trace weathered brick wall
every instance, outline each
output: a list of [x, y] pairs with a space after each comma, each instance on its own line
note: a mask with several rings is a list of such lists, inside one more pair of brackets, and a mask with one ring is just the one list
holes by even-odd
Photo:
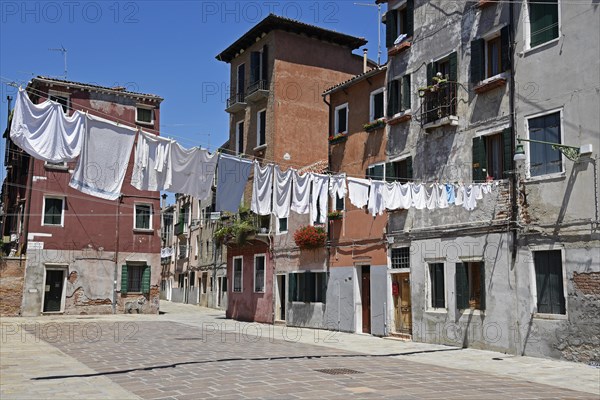
[[580, 273], [574, 272], [573, 279], [576, 289], [585, 295], [595, 295], [596, 297], [600, 297], [600, 272]]
[[16, 316], [20, 315], [21, 311], [25, 267], [26, 259], [15, 259], [5, 258], [0, 260], [0, 316]]

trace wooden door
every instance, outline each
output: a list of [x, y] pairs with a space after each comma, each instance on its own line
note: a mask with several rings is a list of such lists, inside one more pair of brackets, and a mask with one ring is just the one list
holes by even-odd
[[370, 288], [370, 266], [362, 266], [361, 272], [361, 291], [362, 313], [362, 333], [371, 333], [371, 311]]
[[64, 270], [46, 270], [46, 275], [44, 299], [44, 303], [43, 312], [57, 312], [61, 311], [62, 305], [62, 299], [64, 279]]
[[399, 274], [400, 282], [400, 303], [401, 321], [400, 332], [407, 334], [412, 334], [412, 313], [411, 300], [410, 283], [409, 274], [408, 273], [404, 274]]

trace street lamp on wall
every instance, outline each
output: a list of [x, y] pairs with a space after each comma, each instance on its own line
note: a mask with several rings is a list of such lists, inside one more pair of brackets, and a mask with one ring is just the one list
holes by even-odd
[[526, 157], [524, 147], [522, 141], [535, 143], [552, 146], [552, 149], [560, 151], [562, 154], [570, 160], [575, 162], [579, 161], [580, 156], [585, 155], [590, 155], [592, 152], [592, 145], [590, 144], [584, 145], [580, 147], [570, 146], [550, 142], [528, 139], [517, 138], [517, 144], [514, 155], [513, 160], [516, 161], [521, 161], [526, 160]]

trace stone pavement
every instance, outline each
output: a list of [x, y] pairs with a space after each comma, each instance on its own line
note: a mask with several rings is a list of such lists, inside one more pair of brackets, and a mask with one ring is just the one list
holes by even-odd
[[191, 306], [161, 302], [162, 315], [70, 316], [47, 318], [3, 318], [0, 348], [0, 398], [152, 398], [181, 399], [216, 398], [408, 398], [584, 398], [597, 399], [600, 395], [600, 370], [585, 365], [526, 357], [513, 357], [497, 353], [376, 338], [368, 336], [224, 320], [223, 312]]

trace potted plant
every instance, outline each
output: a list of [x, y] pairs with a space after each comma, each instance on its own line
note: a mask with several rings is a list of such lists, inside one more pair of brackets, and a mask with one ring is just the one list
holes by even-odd
[[337, 133], [339, 134], [329, 136], [329, 143], [332, 144], [339, 143], [344, 141], [347, 140], [347, 133]]
[[300, 227], [294, 234], [294, 240], [297, 246], [303, 249], [313, 249], [325, 246], [326, 238], [326, 234], [325, 230], [321, 227], [309, 226]]
[[378, 129], [385, 126], [386, 122], [383, 118], [363, 125], [363, 127], [366, 132], [370, 132]]
[[328, 213], [328, 218], [329, 220], [333, 220], [342, 219], [343, 217], [343, 212], [339, 210], [335, 210]]

